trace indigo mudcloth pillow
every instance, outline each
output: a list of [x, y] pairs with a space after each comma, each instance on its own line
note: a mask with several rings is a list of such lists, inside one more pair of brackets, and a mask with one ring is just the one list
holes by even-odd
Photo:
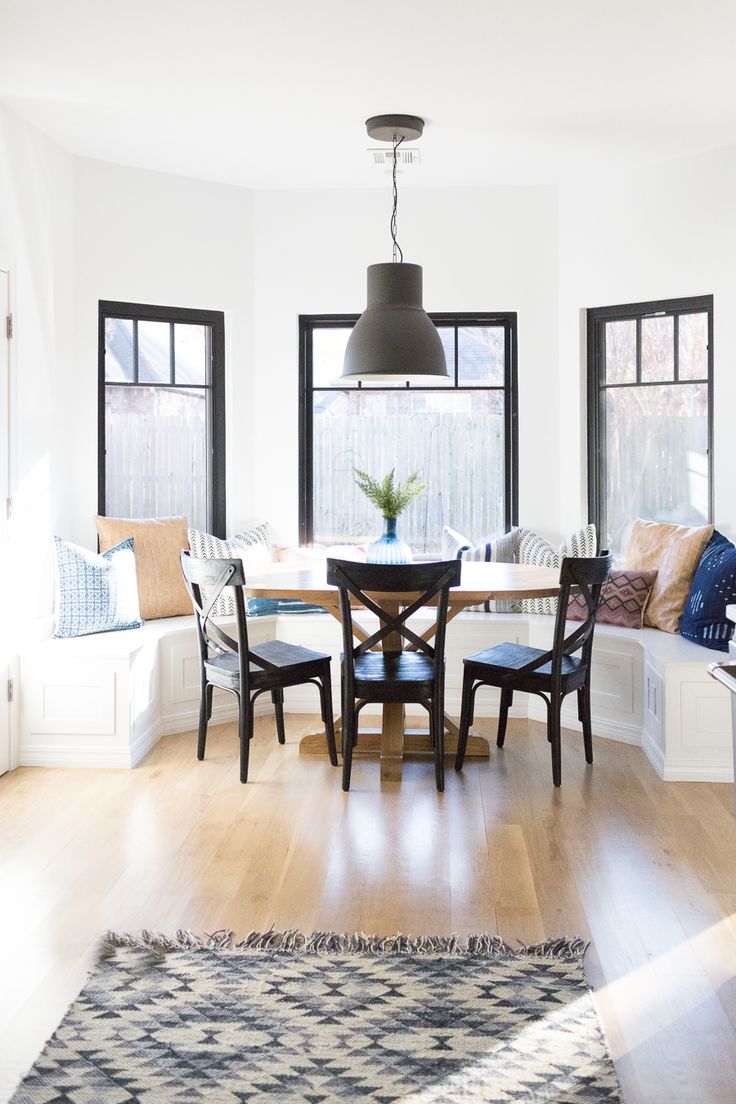
[[[613, 569], [603, 590], [601, 603], [597, 612], [596, 621], [601, 623], [636, 629], [642, 629], [644, 613], [657, 573], [656, 571], [630, 571]], [[568, 620], [585, 621], [588, 615], [587, 603], [581, 593], [573, 593], [569, 597], [566, 616]]]
[[129, 538], [100, 555], [55, 537], [57, 569], [57, 625], [54, 638], [69, 638], [105, 632], [137, 628], [142, 625], [140, 612], [133, 539]]
[[726, 605], [736, 602], [736, 546], [716, 529], [707, 545], [698, 564], [680, 622], [680, 632], [682, 636], [711, 649], [725, 652], [734, 633], [735, 624], [726, 617]]

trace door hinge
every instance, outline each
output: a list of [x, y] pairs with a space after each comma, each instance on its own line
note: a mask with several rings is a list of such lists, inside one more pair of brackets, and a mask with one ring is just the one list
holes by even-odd
[[14, 700], [14, 686], [13, 679], [7, 679], [7, 701], [11, 704]]
[[9, 313], [6, 317], [6, 336], [8, 340], [13, 338], [14, 329], [14, 325], [13, 314]]

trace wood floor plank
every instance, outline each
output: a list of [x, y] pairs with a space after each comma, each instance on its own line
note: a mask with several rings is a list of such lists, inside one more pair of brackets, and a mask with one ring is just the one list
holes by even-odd
[[0, 1102], [6, 1099], [79, 989], [102, 930], [233, 930], [237, 935], [271, 926], [423, 934], [495, 932], [511, 942], [574, 934], [593, 939], [585, 965], [628, 1104], [732, 1104], [736, 1097], [736, 834], [729, 786], [662, 783], [638, 748], [596, 739], [594, 767], [585, 765], [579, 733], [563, 733], [563, 787], [554, 791], [544, 725], [512, 718], [504, 750], [495, 749], [495, 721], [478, 719], [478, 731], [491, 740], [491, 759], [469, 761], [460, 775], [448, 765], [445, 793], [436, 794], [432, 763], [408, 761], [401, 784], [381, 781], [377, 762], [356, 758], [350, 794], [341, 792], [340, 773], [323, 759], [298, 756], [299, 739], [315, 726], [314, 717], [287, 717], [287, 746], [277, 745], [272, 718], [259, 718], [251, 754], [251, 783], [239, 784], [234, 726], [212, 726], [205, 762], [196, 762], [194, 733], [165, 737], [135, 772], [21, 769], [0, 779]]

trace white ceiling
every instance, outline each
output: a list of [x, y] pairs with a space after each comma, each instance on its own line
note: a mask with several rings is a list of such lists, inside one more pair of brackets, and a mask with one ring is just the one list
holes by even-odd
[[74, 154], [256, 188], [386, 186], [384, 171], [369, 164], [363, 119], [381, 112], [411, 112], [427, 118], [420, 166], [405, 171], [405, 184], [460, 185], [546, 183], [584, 172], [595, 175], [636, 163], [676, 157], [736, 143], [736, 5], [730, 0], [617, 0], [617, 4], [575, 0], [261, 0], [0, 0], [0, 98]]

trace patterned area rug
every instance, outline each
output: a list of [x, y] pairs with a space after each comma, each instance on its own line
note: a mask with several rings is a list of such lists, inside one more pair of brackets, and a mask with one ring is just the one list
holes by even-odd
[[623, 1101], [581, 966], [586, 944], [580, 940], [560, 940], [513, 950], [493, 936], [475, 936], [462, 946], [455, 938], [415, 940], [326, 933], [271, 932], [251, 935], [233, 947], [228, 931], [201, 939], [180, 931], [173, 940], [143, 932], [139, 938], [108, 935], [96, 970], [13, 1098], [13, 1104], [263, 1104], [267, 1102], [423, 1104], [522, 1102], [570, 1104]]

